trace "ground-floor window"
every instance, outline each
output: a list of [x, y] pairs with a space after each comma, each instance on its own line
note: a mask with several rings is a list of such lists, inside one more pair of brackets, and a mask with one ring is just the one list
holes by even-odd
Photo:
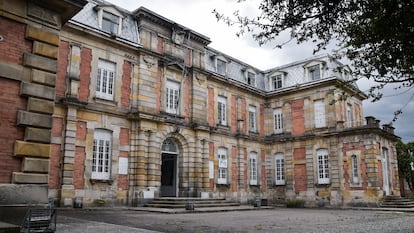
[[111, 166], [112, 148], [112, 132], [107, 130], [101, 129], [96, 129], [94, 133], [93, 153], [92, 168], [92, 179], [98, 179], [105, 180], [110, 179]]
[[256, 152], [252, 152], [250, 153], [249, 162], [249, 167], [250, 181], [250, 185], [257, 185], [258, 183], [258, 162], [257, 157], [258, 157]]
[[284, 157], [282, 153], [277, 153], [275, 156], [275, 184], [278, 185], [283, 185], [285, 184], [284, 163]]
[[328, 150], [326, 149], [319, 149], [317, 150], [317, 154], [318, 180], [318, 184], [329, 184], [330, 181], [329, 176], [329, 169]]
[[227, 156], [227, 149], [225, 148], [219, 148], [218, 151], [218, 178], [217, 183], [220, 184], [227, 184], [228, 169]]

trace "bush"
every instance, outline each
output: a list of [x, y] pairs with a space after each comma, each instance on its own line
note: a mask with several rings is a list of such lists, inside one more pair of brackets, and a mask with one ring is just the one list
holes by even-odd
[[286, 203], [287, 208], [303, 208], [305, 204], [305, 200], [299, 199], [288, 199], [287, 198]]

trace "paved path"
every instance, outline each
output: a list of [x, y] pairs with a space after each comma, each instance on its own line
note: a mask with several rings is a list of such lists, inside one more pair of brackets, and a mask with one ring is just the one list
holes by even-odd
[[414, 233], [414, 212], [384, 211], [379, 209], [369, 210], [344, 210], [322, 209], [297, 209], [277, 208], [275, 209], [267, 209], [244, 211], [193, 213], [181, 213], [171, 214], [121, 209], [115, 210], [104, 209], [86, 210], [59, 210], [57, 232], [91, 233], [98, 232], [115, 232], [130, 233], [135, 232], [139, 233], [160, 232], [203, 233], [244, 233], [255, 232], [266, 233], [270, 232], [297, 233], [318, 233], [325, 232], [334, 233], [349, 232], [402, 233]]

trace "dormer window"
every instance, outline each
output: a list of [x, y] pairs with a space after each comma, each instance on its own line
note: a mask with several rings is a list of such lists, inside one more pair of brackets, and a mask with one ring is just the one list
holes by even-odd
[[228, 61], [222, 56], [220, 55], [214, 55], [213, 58], [214, 58], [215, 68], [217, 73], [224, 76], [227, 74], [227, 65]]
[[120, 17], [109, 12], [103, 11], [102, 20], [102, 30], [106, 32], [114, 34], [118, 34], [118, 30], [119, 26]]
[[283, 79], [284, 75], [282, 73], [279, 73], [271, 75], [269, 79], [270, 83], [269, 82], [271, 90], [275, 90], [279, 89], [283, 87]]
[[256, 73], [250, 68], [246, 70], [244, 70], [244, 79], [247, 84], [251, 86], [256, 86]]
[[103, 6], [97, 6], [95, 9], [97, 10], [98, 18], [98, 23], [101, 30], [108, 33], [112, 35], [118, 35], [121, 33], [122, 23], [123, 14], [118, 10], [112, 6], [108, 6], [107, 5]]
[[309, 81], [313, 81], [321, 79], [323, 75], [322, 70], [325, 64], [325, 62], [323, 61], [316, 60], [308, 63], [304, 66], [308, 82]]

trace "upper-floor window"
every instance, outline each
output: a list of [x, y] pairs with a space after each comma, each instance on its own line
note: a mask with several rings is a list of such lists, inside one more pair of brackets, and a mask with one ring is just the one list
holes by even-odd
[[252, 152], [250, 153], [249, 162], [249, 171], [250, 185], [257, 185], [258, 183], [258, 157], [256, 152]]
[[216, 71], [218, 74], [223, 75], [225, 76], [227, 73], [227, 65], [228, 61], [222, 56], [214, 56], [214, 59]]
[[274, 75], [270, 77], [270, 82], [271, 88], [272, 90], [276, 90], [282, 88], [283, 86], [283, 75], [281, 74], [276, 74], [278, 75]]
[[247, 75], [246, 80], [247, 84], [251, 85], [252, 86], [256, 86], [256, 74], [252, 72], [249, 72], [248, 70], [246, 77]]
[[352, 127], [353, 119], [352, 105], [348, 104], [347, 103], [347, 108], [346, 113], [347, 111], [346, 115], [347, 113], [347, 125], [348, 127]]
[[277, 153], [275, 156], [275, 184], [278, 185], [284, 185], [285, 183], [285, 176], [284, 161], [284, 157], [282, 153]]
[[93, 150], [92, 165], [92, 171], [91, 178], [94, 179], [106, 180], [110, 179], [111, 166], [112, 148], [112, 134], [110, 131], [101, 129], [96, 129], [94, 132]]
[[307, 67], [308, 77], [310, 81], [317, 80], [321, 78], [321, 75], [320, 64], [315, 64], [317, 65], [314, 65]]
[[274, 109], [274, 132], [277, 133], [282, 133], [283, 131], [283, 117], [282, 108], [278, 108]]
[[227, 125], [227, 113], [226, 115], [227, 107], [227, 98], [222, 96], [218, 96], [217, 103], [218, 101], [218, 120], [220, 125]]
[[218, 151], [218, 178], [217, 183], [220, 184], [227, 184], [228, 171], [227, 150], [226, 148], [219, 148]]
[[249, 131], [256, 132], [257, 130], [257, 122], [256, 115], [257, 117], [256, 111], [256, 107], [254, 106], [249, 106]]
[[180, 85], [179, 83], [167, 80], [166, 85], [166, 92], [165, 90], [166, 96], [165, 100], [166, 108], [166, 112], [174, 114], [179, 114], [179, 101]]
[[123, 13], [122, 13], [115, 8], [106, 6], [97, 6], [98, 14], [98, 23], [100, 28], [104, 31], [113, 35], [121, 34], [120, 33], [122, 27], [122, 23]]
[[113, 100], [114, 89], [115, 79], [115, 67], [116, 67], [115, 63], [99, 59], [98, 64], [98, 68], [96, 86], [96, 97], [109, 100]]
[[352, 155], [351, 159], [352, 165], [352, 183], [357, 183], [359, 182], [358, 169], [358, 162], [357, 157], [356, 155]]
[[317, 164], [318, 180], [318, 184], [329, 184], [330, 181], [329, 176], [329, 169], [328, 150], [326, 149], [318, 149], [317, 152]]
[[320, 100], [315, 100], [314, 103], [314, 115], [315, 127], [318, 128], [322, 127], [326, 127], [326, 122], [325, 107], [324, 100], [322, 99]]

